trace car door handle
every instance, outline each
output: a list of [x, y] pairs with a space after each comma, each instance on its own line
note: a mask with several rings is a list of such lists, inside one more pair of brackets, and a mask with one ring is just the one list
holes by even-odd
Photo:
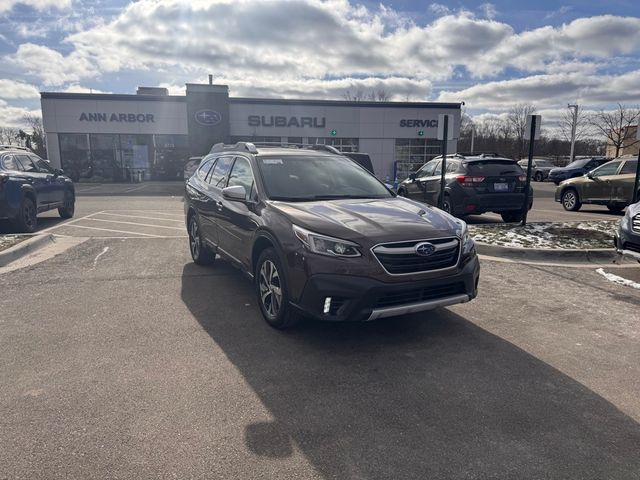
[[223, 207], [223, 205], [222, 201], [218, 201], [217, 200], [216, 205], [219, 211], [222, 211]]

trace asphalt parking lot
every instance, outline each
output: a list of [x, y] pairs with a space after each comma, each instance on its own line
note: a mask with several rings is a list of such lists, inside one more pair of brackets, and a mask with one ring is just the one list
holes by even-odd
[[[123, 192], [121, 196], [102, 196], [79, 193], [76, 218], [64, 222], [51, 213], [42, 217], [40, 230], [72, 237], [89, 237], [85, 242], [41, 263], [0, 274], [0, 432], [0, 478], [275, 478], [636, 479], [640, 477], [640, 290], [610, 283], [591, 266], [583, 268], [518, 264], [483, 260], [479, 298], [470, 303], [422, 314], [361, 324], [338, 325], [308, 322], [291, 333], [272, 331], [261, 318], [250, 282], [222, 260], [212, 268], [196, 267], [189, 256], [179, 195], [146, 195]], [[540, 198], [531, 215], [533, 221], [562, 208]], [[613, 217], [596, 210], [569, 214]]]

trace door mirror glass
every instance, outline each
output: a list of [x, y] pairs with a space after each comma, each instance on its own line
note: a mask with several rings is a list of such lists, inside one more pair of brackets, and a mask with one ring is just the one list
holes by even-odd
[[412, 173], [409, 175], [409, 179], [413, 181], [416, 179], [416, 173]]
[[235, 185], [237, 186], [232, 186], [224, 188], [222, 192], [224, 198], [235, 201], [245, 201], [246, 197], [246, 192], [245, 187], [240, 185]]

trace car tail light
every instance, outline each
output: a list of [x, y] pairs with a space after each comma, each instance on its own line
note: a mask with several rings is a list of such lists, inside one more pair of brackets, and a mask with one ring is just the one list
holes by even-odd
[[521, 182], [526, 182], [527, 178], [527, 176], [525, 175], [520, 175], [522, 176], [518, 176], [518, 180]]
[[482, 183], [485, 179], [485, 177], [475, 176], [457, 176], [456, 179], [463, 187], [471, 187], [475, 186], [480, 183]]
[[476, 210], [476, 205], [474, 204], [467, 204], [466, 207], [466, 211], [471, 212], [472, 212]]

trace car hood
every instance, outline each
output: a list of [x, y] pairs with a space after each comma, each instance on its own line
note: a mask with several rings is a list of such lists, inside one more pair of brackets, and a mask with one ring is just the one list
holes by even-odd
[[291, 222], [318, 233], [359, 242], [373, 244], [384, 242], [438, 238], [456, 235], [461, 222], [450, 215], [436, 208], [400, 197], [385, 199], [351, 199], [313, 202], [274, 202], [270, 204], [289, 218]]
[[584, 183], [585, 181], [585, 176], [583, 175], [584, 176], [580, 176], [568, 179], [561, 182], [561, 185], [565, 186], [568, 185], [579, 185]]
[[629, 205], [627, 208], [627, 212], [630, 217], [632, 217], [638, 214], [640, 214], [640, 202], [637, 202], [637, 203]]

